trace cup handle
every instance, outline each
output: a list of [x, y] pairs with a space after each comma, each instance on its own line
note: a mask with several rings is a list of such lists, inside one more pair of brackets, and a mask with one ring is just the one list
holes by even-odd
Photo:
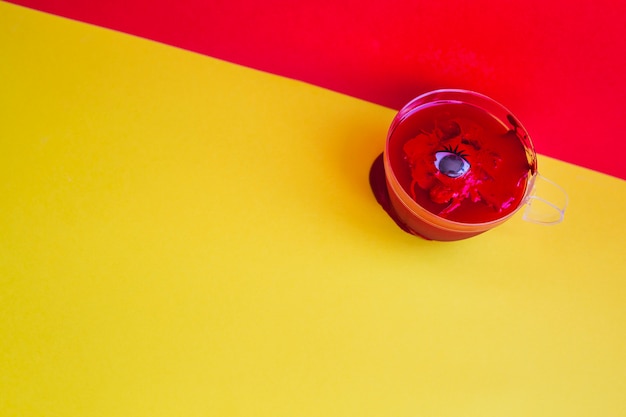
[[523, 220], [533, 223], [544, 225], [553, 225], [562, 222], [565, 210], [568, 204], [568, 195], [562, 187], [550, 180], [537, 173], [532, 180], [531, 191], [527, 198], [526, 205], [523, 215]]

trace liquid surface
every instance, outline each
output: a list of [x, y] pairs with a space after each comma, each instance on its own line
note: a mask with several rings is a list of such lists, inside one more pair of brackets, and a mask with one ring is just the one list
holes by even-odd
[[388, 144], [390, 163], [396, 177], [403, 188], [420, 206], [441, 217], [463, 223], [482, 223], [496, 220], [514, 211], [520, 204], [525, 192], [531, 168], [514, 119], [510, 117], [507, 126], [482, 109], [464, 103], [437, 103], [420, 109], [407, 116], [393, 131]]

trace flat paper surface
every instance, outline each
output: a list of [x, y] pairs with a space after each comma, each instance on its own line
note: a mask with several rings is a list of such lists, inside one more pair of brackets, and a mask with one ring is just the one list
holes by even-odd
[[375, 202], [368, 184], [369, 167], [382, 148], [394, 111], [308, 85], [125, 35], [0, 3], [0, 249], [0, 414], [34, 416], [350, 416], [623, 416], [626, 411], [626, 326], [624, 245], [625, 241], [626, 181], [540, 156], [539, 170], [567, 190], [571, 201], [563, 224], [551, 228], [524, 223], [519, 216], [480, 237], [453, 243], [428, 242], [402, 232]]

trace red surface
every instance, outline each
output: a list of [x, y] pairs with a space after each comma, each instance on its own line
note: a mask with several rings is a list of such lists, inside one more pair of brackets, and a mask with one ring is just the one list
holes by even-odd
[[14, 3], [133, 34], [259, 69], [298, 79], [398, 109], [416, 95], [435, 88], [448, 87], [472, 89], [491, 96], [509, 107], [530, 131], [538, 152], [626, 179], [626, 146], [621, 127], [626, 121], [626, 2], [608, 0], [547, 2], [535, 0], [490, 1], [348, 0], [255, 1], [241, 0], [180, 0], [176, 1], [112, 0], [105, 2], [87, 2], [83, 0], [13, 0]]

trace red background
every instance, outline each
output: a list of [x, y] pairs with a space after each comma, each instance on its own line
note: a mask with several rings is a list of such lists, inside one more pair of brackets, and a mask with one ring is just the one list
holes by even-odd
[[179, 0], [175, 1], [111, 0], [104, 2], [87, 2], [83, 0], [12, 0], [17, 4], [140, 36], [211, 56], [304, 81], [394, 108], [399, 108], [413, 97], [430, 89], [448, 87], [472, 89], [489, 95], [509, 107], [528, 128], [540, 153], [626, 179], [626, 148], [624, 135], [626, 88], [626, 2], [609, 0], [558, 2], [532, 0], [501, 2], [485, 0], [466, 1], [372, 0], [225, 1]]

